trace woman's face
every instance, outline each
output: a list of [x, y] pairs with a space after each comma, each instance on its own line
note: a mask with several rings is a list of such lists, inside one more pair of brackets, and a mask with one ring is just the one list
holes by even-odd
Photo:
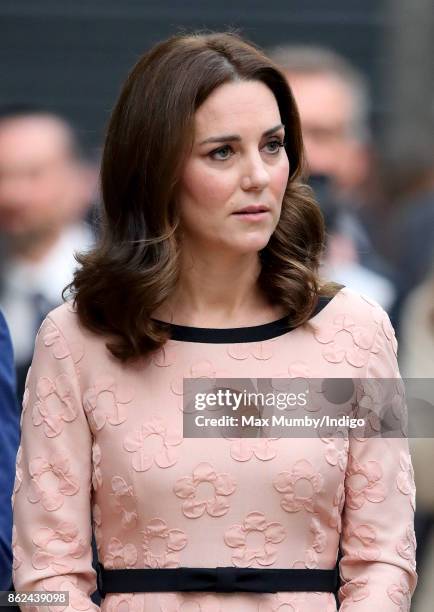
[[[276, 100], [271, 90], [260, 81], [229, 82], [214, 90], [196, 112], [193, 148], [183, 168], [177, 200], [180, 211], [184, 242], [193, 249], [223, 249], [242, 254], [257, 252], [266, 246], [278, 222], [289, 173], [289, 162], [283, 145], [284, 130]], [[239, 212], [251, 206], [251, 212]]]

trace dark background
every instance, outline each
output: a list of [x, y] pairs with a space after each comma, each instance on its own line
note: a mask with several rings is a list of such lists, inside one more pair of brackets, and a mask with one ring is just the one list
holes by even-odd
[[384, 42], [387, 31], [394, 27], [385, 0], [246, 0], [210, 2], [141, 0], [74, 0], [3, 0], [0, 4], [1, 73], [0, 104], [29, 103], [45, 106], [64, 115], [75, 123], [88, 150], [95, 150], [100, 144], [108, 115], [127, 72], [142, 53], [157, 41], [181, 30], [240, 28], [242, 34], [264, 47], [285, 43], [303, 42], [330, 46], [346, 56], [368, 75], [372, 88], [374, 125], [381, 125], [387, 107], [381, 82], [388, 65], [384, 50]]

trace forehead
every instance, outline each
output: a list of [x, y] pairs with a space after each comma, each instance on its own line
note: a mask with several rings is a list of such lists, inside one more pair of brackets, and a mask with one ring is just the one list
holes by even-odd
[[353, 100], [349, 88], [335, 75], [326, 73], [308, 74], [291, 74], [287, 74], [288, 81], [292, 90], [303, 122], [322, 123], [326, 122], [341, 123], [351, 120], [353, 109]]
[[266, 85], [259, 81], [239, 81], [224, 84], [213, 91], [195, 113], [195, 139], [213, 135], [240, 133], [242, 131], [257, 132], [261, 134], [266, 130], [281, 122], [280, 114], [277, 102], [273, 93]]
[[0, 159], [12, 163], [16, 162], [21, 164], [64, 154], [68, 147], [68, 136], [67, 131], [61, 123], [48, 117], [24, 117], [15, 119], [5, 120], [0, 123]]

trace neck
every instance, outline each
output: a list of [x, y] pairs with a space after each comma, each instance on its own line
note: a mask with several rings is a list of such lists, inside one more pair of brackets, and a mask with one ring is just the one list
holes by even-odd
[[240, 254], [203, 252], [199, 256], [183, 251], [180, 280], [172, 297], [153, 314], [154, 318], [178, 324], [202, 327], [227, 327], [259, 324], [271, 321], [285, 314], [270, 304], [258, 287], [258, 280], [261, 269], [258, 253]]

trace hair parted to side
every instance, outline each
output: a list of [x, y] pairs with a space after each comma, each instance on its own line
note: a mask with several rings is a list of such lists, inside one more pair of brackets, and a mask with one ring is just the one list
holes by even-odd
[[172, 293], [180, 277], [180, 247], [177, 235], [179, 216], [174, 201], [183, 164], [194, 143], [194, 113], [216, 88], [228, 82], [242, 80], [257, 80], [267, 85], [275, 95], [286, 132], [286, 149], [290, 170], [279, 223], [268, 244], [260, 253], [262, 268], [259, 279], [260, 285], [272, 304], [283, 304], [295, 326], [306, 322], [315, 306], [318, 294], [333, 295], [339, 288], [332, 283], [319, 287], [318, 269], [324, 241], [324, 225], [322, 215], [309, 188], [298, 181], [302, 166], [302, 140], [299, 118], [292, 94], [283, 75], [260, 50], [233, 33], [195, 33], [175, 36], [158, 44], [140, 58], [128, 76], [109, 120], [102, 159], [101, 178], [103, 209], [101, 235], [94, 250], [76, 256], [80, 266], [75, 273], [72, 283], [64, 289], [71, 294], [81, 324], [93, 332], [107, 336], [107, 347], [114, 356], [123, 362], [140, 358], [161, 347], [169, 337], [169, 327], [150, 318], [152, 314]]

